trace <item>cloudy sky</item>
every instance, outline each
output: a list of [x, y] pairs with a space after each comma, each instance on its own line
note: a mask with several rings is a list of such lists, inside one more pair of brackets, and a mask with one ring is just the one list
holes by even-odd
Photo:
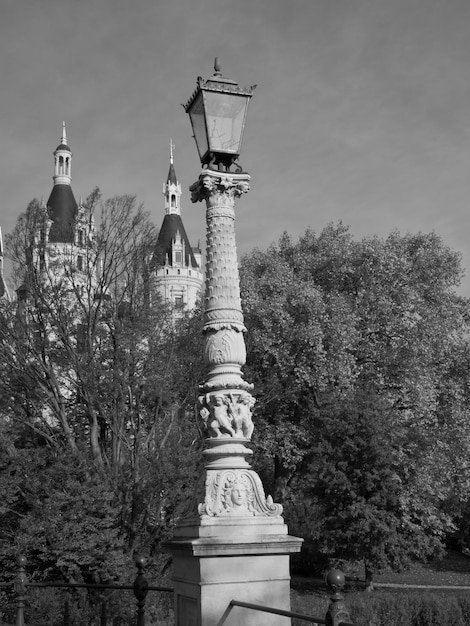
[[105, 197], [126, 193], [137, 195], [158, 225], [163, 217], [162, 183], [168, 173], [170, 136], [175, 144], [175, 168], [183, 189], [183, 218], [192, 242], [204, 241], [204, 208], [190, 203], [188, 186], [197, 179], [200, 169], [189, 120], [180, 104], [187, 101], [195, 88], [197, 76], [210, 77], [215, 55], [220, 58], [223, 74], [246, 86], [258, 84], [249, 112], [240, 163], [252, 176], [252, 191], [237, 203], [238, 248], [241, 253], [275, 242], [285, 229], [297, 238], [308, 226], [319, 232], [328, 222], [342, 220], [356, 236], [435, 231], [452, 247], [461, 251], [467, 275], [461, 291], [470, 296], [470, 4], [469, 0], [131, 0], [0, 0], [0, 225], [6, 234], [33, 197], [47, 199], [52, 186], [53, 152], [60, 139], [62, 120], [66, 120], [69, 143], [73, 153], [72, 186], [77, 200], [99, 185]]

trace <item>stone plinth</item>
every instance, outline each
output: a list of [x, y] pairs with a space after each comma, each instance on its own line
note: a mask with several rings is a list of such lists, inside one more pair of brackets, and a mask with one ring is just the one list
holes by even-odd
[[300, 550], [302, 540], [287, 534], [287, 526], [279, 519], [270, 520], [255, 518], [232, 520], [211, 520], [199, 527], [180, 527], [175, 532], [175, 539], [167, 545], [173, 556], [173, 577], [175, 592], [175, 612], [178, 626], [289, 626], [291, 622], [289, 618], [236, 607], [227, 612], [230, 601], [237, 600], [286, 610], [290, 610], [290, 588], [289, 555]]
[[[266, 498], [260, 478], [250, 467], [242, 467], [243, 455], [231, 457], [231, 467], [215, 467], [209, 455], [210, 460], [196, 488], [193, 500], [175, 528], [173, 539], [165, 548], [173, 554], [173, 579], [175, 591], [176, 626], [289, 626], [290, 618], [236, 607], [227, 612], [231, 599], [290, 611], [290, 586], [289, 555], [300, 551], [302, 539], [288, 535], [288, 529], [282, 517], [282, 506], [274, 503], [270, 497]], [[221, 446], [217, 445], [214, 449], [219, 450]]]

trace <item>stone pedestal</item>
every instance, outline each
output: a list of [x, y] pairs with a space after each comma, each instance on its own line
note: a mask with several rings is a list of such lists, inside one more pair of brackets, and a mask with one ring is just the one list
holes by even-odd
[[173, 556], [176, 626], [263, 626], [289, 626], [291, 622], [289, 618], [238, 607], [228, 608], [232, 599], [290, 611], [290, 589], [289, 554], [300, 549], [301, 540], [287, 535], [258, 535], [258, 531], [269, 530], [248, 526], [246, 536], [231, 540], [215, 537], [175, 540], [170, 544]]
[[287, 527], [282, 517], [282, 506], [265, 497], [263, 486], [257, 473], [251, 469], [246, 459], [252, 453], [240, 440], [218, 438], [206, 441], [204, 456], [207, 461], [205, 471], [198, 484], [193, 499], [176, 527], [173, 540], [165, 546], [173, 554], [173, 577], [175, 592], [176, 626], [287, 626], [291, 623], [289, 618], [238, 607], [229, 608], [230, 601], [234, 600], [267, 606], [290, 611], [290, 584], [289, 555], [300, 551], [302, 540], [288, 535]]

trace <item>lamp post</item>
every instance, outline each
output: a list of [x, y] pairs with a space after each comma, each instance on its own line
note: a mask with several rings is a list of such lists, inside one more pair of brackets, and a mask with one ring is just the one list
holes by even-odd
[[[245, 329], [241, 303], [235, 233], [235, 200], [249, 191], [250, 176], [237, 164], [248, 105], [255, 87], [243, 89], [234, 81], [223, 77], [216, 58], [214, 75], [208, 81], [198, 77], [197, 89], [184, 107], [190, 117], [202, 167], [198, 181], [190, 187], [192, 202], [206, 201], [206, 272], [204, 314], [204, 359], [208, 375], [199, 387], [199, 415], [205, 426], [204, 471], [198, 482], [193, 498], [175, 528], [173, 541], [167, 545], [173, 556], [177, 626], [216, 626], [231, 600], [256, 601], [283, 609], [290, 608], [289, 554], [300, 550], [302, 540], [288, 536], [282, 515], [282, 506], [265, 495], [261, 480], [249, 463], [253, 451], [248, 447], [254, 428], [252, 413], [255, 400], [251, 392], [254, 386], [243, 379], [242, 368], [246, 360]], [[239, 614], [231, 617], [226, 626], [264, 624], [259, 614], [254, 617], [239, 609]], [[277, 621], [271, 615], [266, 623], [275, 626], [289, 624], [283, 616]]]

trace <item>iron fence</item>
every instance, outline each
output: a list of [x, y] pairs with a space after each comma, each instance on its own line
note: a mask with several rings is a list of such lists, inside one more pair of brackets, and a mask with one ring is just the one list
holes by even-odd
[[[25, 626], [25, 610], [28, 588], [56, 588], [72, 590], [82, 589], [91, 590], [117, 591], [132, 590], [136, 601], [135, 626], [145, 626], [146, 599], [149, 591], [154, 591], [168, 593], [173, 593], [173, 588], [161, 586], [150, 585], [144, 575], [145, 559], [141, 558], [136, 559], [137, 574], [133, 584], [98, 583], [94, 584], [84, 583], [38, 582], [28, 581], [25, 568], [27, 559], [23, 556], [19, 556], [17, 561], [18, 567], [15, 580], [9, 583], [0, 583], [0, 589], [13, 589], [16, 597], [16, 617], [15, 626]], [[103, 600], [101, 604], [99, 619], [100, 619], [100, 626], [108, 626], [107, 601]], [[69, 602], [65, 600], [63, 611], [63, 626], [70, 626], [71, 622]]]
[[[16, 617], [15, 626], [25, 626], [25, 607], [28, 588], [51, 588], [98, 590], [132, 590], [136, 601], [135, 626], [145, 626], [146, 601], [148, 592], [153, 591], [168, 593], [173, 593], [173, 588], [160, 586], [149, 585], [144, 573], [145, 559], [141, 558], [136, 559], [137, 573], [133, 584], [112, 584], [62, 583], [36, 582], [28, 581], [25, 568], [27, 559], [22, 555], [18, 559], [18, 568], [14, 582], [0, 584], [0, 589], [13, 588], [16, 598]], [[324, 618], [302, 614], [273, 607], [232, 599], [217, 626], [223, 626], [232, 612], [239, 608], [283, 616], [323, 626], [355, 626], [351, 621], [342, 593], [346, 578], [340, 570], [332, 570], [327, 574], [326, 583], [330, 593], [329, 606]], [[99, 619], [100, 626], [108, 626], [108, 612], [107, 603], [104, 599], [101, 604]], [[67, 599], [64, 604], [62, 626], [71, 626], [71, 621], [69, 603]]]
[[232, 599], [217, 626], [223, 626], [232, 611], [238, 607], [254, 611], [268, 613], [288, 617], [322, 626], [355, 626], [350, 620], [350, 616], [344, 601], [342, 590], [345, 584], [345, 578], [343, 573], [339, 570], [333, 569], [328, 574], [326, 580], [327, 586], [331, 593], [327, 612], [324, 618], [317, 617], [257, 604], [244, 602]]

